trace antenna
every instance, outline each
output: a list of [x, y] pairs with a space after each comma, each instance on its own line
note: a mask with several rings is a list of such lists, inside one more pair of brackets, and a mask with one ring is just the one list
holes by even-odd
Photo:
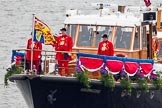
[[142, 11], [141, 6], [141, 0], [140, 0], [139, 9], [141, 11]]
[[102, 15], [103, 4], [101, 3], [99, 8], [100, 10], [100, 18]]

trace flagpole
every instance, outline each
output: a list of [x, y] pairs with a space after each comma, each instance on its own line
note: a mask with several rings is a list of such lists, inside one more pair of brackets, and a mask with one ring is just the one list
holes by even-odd
[[35, 18], [35, 14], [33, 14], [33, 18], [32, 21], [33, 19], [32, 26], [32, 35], [31, 36], [32, 40], [31, 53], [31, 71], [33, 71], [33, 50], [34, 44], [33, 46], [34, 34], [34, 28]]

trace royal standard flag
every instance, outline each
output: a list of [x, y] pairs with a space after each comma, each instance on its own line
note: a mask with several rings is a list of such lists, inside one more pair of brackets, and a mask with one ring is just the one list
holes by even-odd
[[34, 19], [34, 35], [33, 40], [36, 42], [40, 42], [46, 45], [53, 45], [55, 42], [55, 37], [52, 33], [50, 28], [43, 22], [36, 17]]

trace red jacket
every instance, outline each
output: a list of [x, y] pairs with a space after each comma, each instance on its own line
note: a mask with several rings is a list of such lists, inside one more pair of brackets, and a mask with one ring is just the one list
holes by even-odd
[[[33, 42], [33, 56], [33, 60], [40, 60], [41, 51], [34, 51], [35, 50], [42, 50], [42, 44], [39, 42]], [[30, 49], [31, 50], [32, 43], [32, 39], [31, 37], [28, 41], [27, 46], [28, 51], [26, 51], [26, 60], [31, 60], [31, 51], [28, 50]]]
[[[55, 50], [58, 51], [72, 51], [72, 48], [73, 44], [71, 36], [65, 35], [66, 36], [61, 36], [57, 37], [56, 41]], [[59, 60], [63, 60], [64, 58], [64, 54], [59, 52], [57, 52], [56, 55], [56, 59]]]
[[114, 54], [114, 49], [113, 44], [109, 41], [103, 41], [99, 43], [98, 50], [98, 54], [102, 55], [113, 56]]

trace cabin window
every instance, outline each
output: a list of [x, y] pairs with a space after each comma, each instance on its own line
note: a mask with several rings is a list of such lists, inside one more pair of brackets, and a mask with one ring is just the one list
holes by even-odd
[[139, 26], [136, 30], [134, 41], [134, 49], [139, 49], [140, 37], [140, 29]]
[[68, 25], [67, 28], [67, 33], [72, 37], [73, 43], [74, 41], [76, 29], [76, 25]]
[[142, 49], [146, 48], [147, 46], [147, 40], [146, 27], [143, 27], [142, 34]]
[[127, 28], [121, 27], [117, 27], [116, 31], [116, 35], [114, 41], [114, 48], [120, 48], [129, 49], [130, 48], [130, 44], [132, 35], [132, 32], [133, 28]]
[[112, 36], [112, 27], [110, 27], [98, 26], [97, 32], [96, 35], [96, 41], [95, 46], [97, 47], [98, 46], [100, 41], [102, 40], [102, 36], [103, 34], [107, 34], [108, 36], [109, 41], [110, 40]]
[[94, 37], [94, 32], [96, 31], [95, 27], [96, 29], [96, 26], [80, 26], [79, 34], [78, 37], [78, 41], [77, 45], [80, 46], [92, 46], [93, 39]]

